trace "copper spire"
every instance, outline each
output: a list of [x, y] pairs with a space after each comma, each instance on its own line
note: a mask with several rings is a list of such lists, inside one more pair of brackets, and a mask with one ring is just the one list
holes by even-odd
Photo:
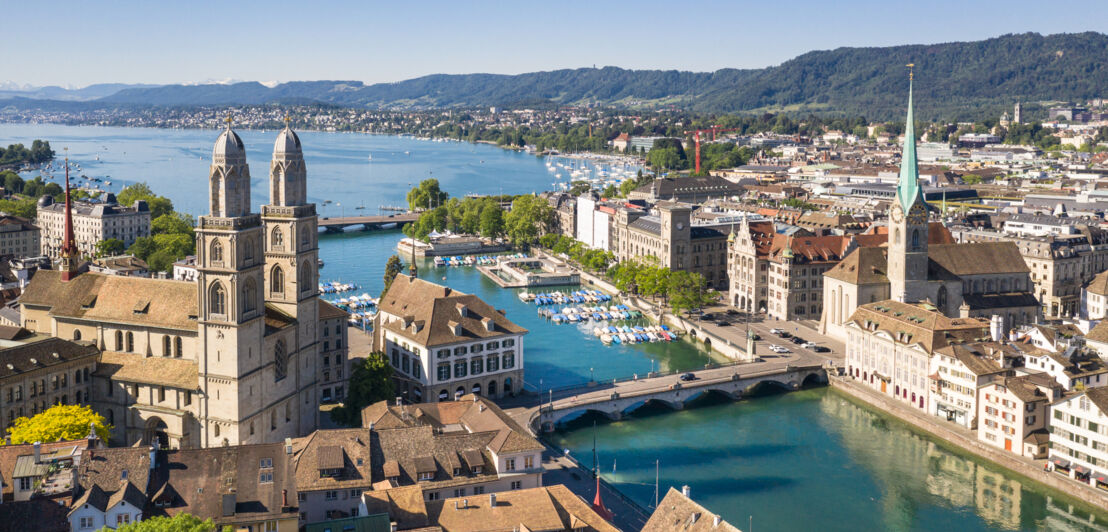
[[75, 242], [72, 219], [68, 156], [66, 156], [65, 163], [65, 222], [63, 242], [61, 251], [62, 281], [68, 281], [77, 274], [77, 263], [79, 252]]
[[596, 482], [596, 494], [592, 504], [592, 508], [595, 512], [606, 520], [611, 521], [614, 516], [611, 511], [604, 506], [601, 496], [600, 485], [600, 479], [597, 475]]

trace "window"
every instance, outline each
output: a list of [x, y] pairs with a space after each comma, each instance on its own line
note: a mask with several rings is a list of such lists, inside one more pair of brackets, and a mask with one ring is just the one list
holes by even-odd
[[81, 331], [77, 329], [76, 328], [73, 332], [73, 340], [76, 341], [81, 340]]
[[166, 335], [167, 336], [163, 336], [163, 356], [167, 357], [171, 356], [171, 340], [170, 336]]
[[299, 291], [302, 293], [307, 292], [312, 290], [312, 282], [311, 265], [306, 261], [300, 266], [299, 277]]
[[434, 479], [434, 472], [420, 472], [418, 475], [418, 480], [423, 481], [429, 481]]
[[515, 359], [514, 352], [509, 351], [503, 354], [503, 369], [510, 369], [514, 368], [515, 363]]
[[272, 458], [261, 458], [259, 464], [259, 468], [271, 468], [273, 467], [273, 463]]
[[163, 387], [159, 387], [158, 394], [158, 401], [160, 402], [164, 402], [165, 400], [165, 388]]
[[271, 246], [275, 249], [279, 250], [283, 249], [283, 233], [279, 227], [275, 227], [271, 233]]
[[93, 517], [80, 517], [79, 527], [82, 529], [89, 529], [93, 528], [94, 524]]
[[279, 381], [283, 379], [287, 376], [287, 356], [284, 341], [282, 340], [278, 340], [275, 346], [274, 357], [274, 366], [275, 380]]
[[209, 289], [209, 313], [216, 315], [224, 315], [226, 312], [226, 293], [220, 282], [214, 282]]
[[271, 269], [270, 282], [270, 291], [275, 294], [283, 294], [284, 290], [284, 276], [282, 268], [278, 265], [276, 265]]
[[126, 332], [126, 350], [129, 352], [134, 352], [134, 336], [133, 332]]
[[522, 482], [520, 481], [513, 481], [512, 483], [511, 481], [510, 489], [513, 490], [518, 490], [522, 489]]
[[244, 284], [242, 295], [243, 299], [242, 309], [244, 313], [254, 312], [257, 307], [257, 290], [255, 282], [253, 278], [247, 278]]
[[18, 479], [19, 481], [19, 490], [30, 490], [32, 483], [32, 477], [22, 477]]
[[532, 456], [525, 456], [524, 459], [524, 468], [526, 469], [530, 469], [534, 467], [534, 457]]
[[427, 499], [428, 501], [432, 501], [439, 500], [440, 497], [438, 492], [429, 492], [427, 495]]
[[259, 483], [273, 483], [273, 474], [270, 470], [270, 472], [263, 472], [259, 474]]
[[325, 492], [325, 500], [328, 501], [332, 501], [337, 500], [338, 496], [338, 492], [335, 490], [330, 490]]
[[[486, 357], [486, 372], [494, 372], [499, 370], [499, 358], [496, 354]], [[494, 393], [490, 389], [490, 394]]]
[[474, 486], [473, 491], [474, 495], [480, 495], [485, 493], [485, 487], [483, 486]]
[[124, 514], [118, 514], [116, 521], [117, 525], [126, 524], [130, 524], [130, 514], [122, 513]]
[[470, 373], [473, 375], [478, 375], [483, 373], [483, 369], [484, 363], [483, 359], [478, 357], [471, 360], [470, 367]]
[[450, 366], [448, 363], [444, 363], [437, 366], [437, 379], [440, 381], [445, 381], [450, 379]]
[[454, 365], [454, 374], [455, 378], [464, 378], [467, 374], [467, 362], [464, 360], [459, 360]]
[[459, 346], [459, 347], [454, 348], [453, 353], [456, 356], [463, 355], [467, 354], [468, 350], [467, 347], [463, 346]]
[[436, 357], [441, 359], [444, 358], [448, 358], [450, 355], [450, 351], [447, 349], [441, 349], [436, 352]]
[[492, 341], [487, 344], [487, 349], [492, 350], [498, 349], [499, 347], [499, 342], [497, 341]]
[[178, 336], [174, 338], [175, 357], [180, 358], [183, 352], [183, 342], [182, 338]]
[[508, 348], [506, 347], [511, 347], [515, 345], [515, 340], [513, 339], [508, 339], [503, 341], [503, 347]]
[[223, 262], [223, 248], [221, 244], [218, 240], [214, 240], [210, 246], [211, 262]]
[[514, 458], [510, 458], [505, 460], [505, 465], [506, 471], [515, 471], [516, 469], [516, 462]]
[[464, 497], [466, 493], [466, 492], [465, 488], [454, 489], [454, 497]]

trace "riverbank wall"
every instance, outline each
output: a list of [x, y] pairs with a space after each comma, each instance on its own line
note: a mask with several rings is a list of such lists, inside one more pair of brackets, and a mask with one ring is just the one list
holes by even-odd
[[965, 452], [1003, 468], [1021, 478], [1061, 493], [1087, 505], [1088, 510], [1108, 519], [1108, 493], [1053, 472], [1044, 471], [1045, 460], [1031, 460], [988, 445], [978, 440], [975, 432], [943, 421], [869, 389], [854, 382], [848, 377], [828, 374], [831, 389], [860, 404], [897, 418], [912, 429], [926, 434], [944, 443], [953, 450]]

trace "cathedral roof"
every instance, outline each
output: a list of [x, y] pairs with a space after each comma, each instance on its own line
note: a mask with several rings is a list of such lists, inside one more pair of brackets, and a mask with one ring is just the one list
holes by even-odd
[[1031, 272], [1014, 242], [981, 242], [973, 243], [933, 245], [928, 246], [928, 257], [954, 275], [981, 275], [1005, 273], [1026, 273]]
[[239, 136], [232, 130], [229, 127], [220, 134], [215, 143], [213, 149], [213, 159], [223, 158], [224, 159], [240, 158], [245, 159], [245, 150], [243, 142]]
[[140, 354], [103, 351], [95, 374], [115, 381], [166, 386], [179, 389], [194, 390], [199, 384], [197, 363], [193, 360], [155, 356], [149, 357]]
[[886, 249], [879, 247], [861, 247], [849, 254], [837, 265], [826, 272], [825, 276], [855, 285], [888, 284]]
[[86, 273], [80, 275], [67, 282], [62, 281], [61, 272], [52, 270], [39, 270], [32, 278], [20, 299], [21, 304], [49, 308], [50, 314], [58, 317], [186, 330], [197, 330], [198, 297], [196, 284], [192, 282]]
[[295, 132], [286, 126], [283, 130], [280, 131], [277, 137], [274, 148], [274, 155], [283, 154], [301, 154], [301, 145], [300, 140]]

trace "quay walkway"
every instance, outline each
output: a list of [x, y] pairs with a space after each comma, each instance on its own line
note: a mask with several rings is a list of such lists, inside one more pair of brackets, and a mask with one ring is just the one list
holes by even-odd
[[397, 227], [417, 221], [421, 213], [411, 212], [390, 215], [360, 216], [332, 217], [321, 217], [318, 222], [318, 226], [330, 232], [342, 232], [346, 227], [357, 226], [362, 226], [363, 230], [378, 229], [387, 224], [397, 224]]

